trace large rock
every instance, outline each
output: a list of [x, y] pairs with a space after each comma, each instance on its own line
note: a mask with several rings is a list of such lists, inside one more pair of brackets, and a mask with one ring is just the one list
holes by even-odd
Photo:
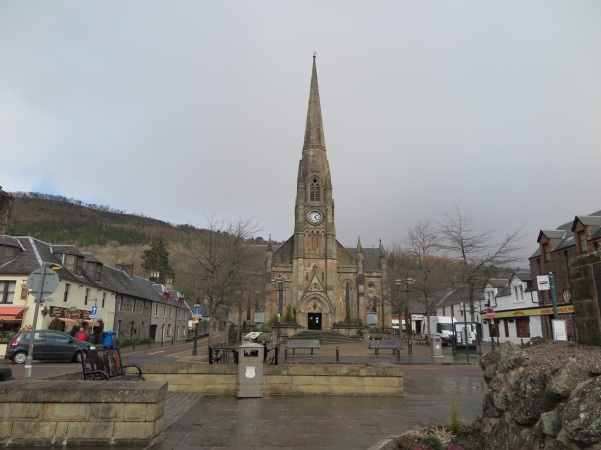
[[503, 450], [544, 448], [548, 450], [601, 450], [601, 348], [582, 346], [567, 342], [544, 342], [540, 340], [523, 348], [513, 345], [506, 345], [482, 358], [481, 365], [489, 390], [483, 401], [482, 429], [484, 450]]

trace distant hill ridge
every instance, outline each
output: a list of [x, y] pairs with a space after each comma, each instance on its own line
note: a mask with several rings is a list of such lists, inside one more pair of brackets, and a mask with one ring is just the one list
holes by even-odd
[[85, 203], [81, 201], [47, 194], [15, 192], [11, 194], [15, 197], [9, 230], [11, 235], [20, 236], [33, 236], [46, 242], [57, 244], [73, 244], [81, 247], [113, 245], [144, 245], [154, 238], [162, 236], [168, 240], [177, 240], [198, 229], [188, 225], [174, 225], [167, 222], [136, 214], [130, 214], [104, 206]]

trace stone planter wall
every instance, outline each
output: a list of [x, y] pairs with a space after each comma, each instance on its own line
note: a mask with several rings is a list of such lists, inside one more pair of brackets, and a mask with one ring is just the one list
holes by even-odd
[[154, 381], [148, 382], [133, 382], [115, 381], [107, 382], [60, 380], [31, 380], [27, 379], [4, 382], [0, 384], [0, 446], [28, 447], [58, 445], [120, 445], [149, 444], [163, 432], [164, 403], [167, 390], [167, 383]]

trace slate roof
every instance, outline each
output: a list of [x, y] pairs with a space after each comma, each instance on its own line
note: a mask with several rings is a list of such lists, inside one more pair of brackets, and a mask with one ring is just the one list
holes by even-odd
[[[432, 295], [433, 299], [433, 304], [435, 308], [454, 305], [463, 302], [467, 302], [469, 297], [469, 288], [466, 284], [455, 288], [451, 288], [436, 292]], [[474, 300], [477, 301], [481, 299], [484, 294], [484, 289], [476, 287], [474, 290]]]
[[[273, 245], [273, 264], [292, 264], [293, 251], [294, 247], [294, 235], [281, 245]], [[381, 260], [380, 247], [376, 248], [363, 248], [362, 250], [364, 261], [364, 268], [366, 272], [375, 272], [381, 270]], [[338, 259], [339, 265], [357, 265], [357, 247], [344, 247], [336, 240], [338, 255]], [[261, 246], [266, 252], [268, 246]]]
[[[2, 235], [0, 239], [0, 245], [8, 245], [23, 249], [13, 259], [0, 267], [0, 273], [14, 275], [27, 276], [32, 272], [40, 268], [42, 263], [59, 264], [63, 263], [60, 255], [65, 254], [82, 256], [87, 261], [101, 263], [93, 254], [80, 252], [74, 245], [52, 245], [32, 237], [13, 237]], [[122, 295], [164, 303], [164, 298], [154, 290], [153, 283], [138, 276], [131, 278], [124, 271], [103, 264], [100, 280], [95, 282], [83, 269], [81, 275], [77, 275], [63, 267], [56, 272], [61, 280], [93, 286]], [[178, 301], [169, 304], [179, 306]]]
[[[588, 215], [582, 216], [576, 216], [575, 219], [571, 221], [558, 226], [555, 230], [540, 230], [537, 240], [539, 244], [543, 235], [551, 241], [551, 247], [553, 252], [559, 250], [567, 248], [575, 245], [573, 230], [578, 220], [586, 226], [590, 227], [590, 240], [601, 238], [601, 211], [597, 211]], [[533, 258], [541, 256], [540, 247], [529, 257]]]

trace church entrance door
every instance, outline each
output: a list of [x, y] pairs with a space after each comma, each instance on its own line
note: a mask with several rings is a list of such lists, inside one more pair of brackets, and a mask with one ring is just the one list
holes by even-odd
[[322, 313], [308, 313], [308, 330], [322, 330]]

